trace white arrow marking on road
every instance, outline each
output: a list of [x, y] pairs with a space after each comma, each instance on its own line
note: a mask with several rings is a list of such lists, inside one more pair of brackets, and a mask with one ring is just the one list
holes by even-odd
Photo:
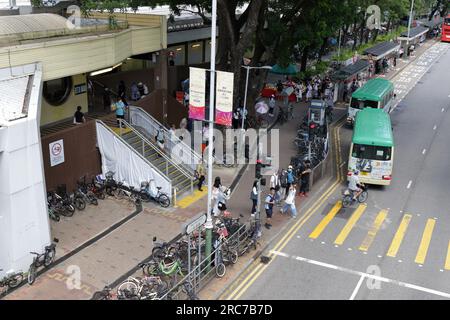
[[410, 180], [407, 186], [407, 189], [410, 189], [412, 182], [412, 180]]
[[349, 299], [350, 300], [354, 300], [354, 299], [358, 292], [365, 278], [365, 275], [362, 275], [358, 282], [358, 283], [351, 296]]
[[[399, 286], [416, 290], [440, 296], [447, 298], [450, 298], [450, 293], [443, 292], [436, 290], [427, 288], [409, 283], [404, 282], [383, 277], [358, 271], [353, 270], [346, 268], [319, 261], [301, 257], [297, 256], [291, 256], [293, 259], [315, 265], [321, 266], [325, 268], [336, 270], [350, 274], [361, 276], [368, 278], [377, 280], [383, 282], [395, 284]], [[289, 257], [289, 255], [275, 250], [270, 250], [271, 253], [285, 257]], [[398, 261], [401, 262], [401, 260]]]

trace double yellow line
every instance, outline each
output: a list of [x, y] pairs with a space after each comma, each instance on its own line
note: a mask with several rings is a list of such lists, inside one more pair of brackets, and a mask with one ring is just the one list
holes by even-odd
[[[309, 219], [323, 204], [339, 185], [342, 180], [343, 176], [341, 173], [341, 169], [340, 165], [341, 161], [340, 142], [340, 138], [339, 133], [340, 129], [345, 122], [345, 119], [338, 123], [334, 129], [334, 146], [336, 154], [336, 179], [333, 184], [329, 187], [315, 203], [312, 207], [308, 209], [303, 217], [297, 221], [279, 241], [274, 247], [272, 251], [282, 251], [287, 244], [298, 231]], [[223, 298], [227, 300], [238, 300], [254, 282], [276, 258], [276, 255], [272, 252], [269, 253], [270, 260], [268, 264], [262, 264], [256, 261], [248, 268], [254, 267], [253, 271], [234, 289], [231, 293], [225, 292], [219, 299]]]

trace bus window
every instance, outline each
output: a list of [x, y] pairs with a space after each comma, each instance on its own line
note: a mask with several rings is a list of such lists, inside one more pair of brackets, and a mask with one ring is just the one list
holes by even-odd
[[382, 161], [386, 161], [391, 160], [391, 147], [374, 146], [354, 144], [352, 153], [352, 157], [362, 159], [364, 159]]
[[352, 108], [361, 109], [365, 108], [366, 107], [374, 108], [378, 108], [378, 101], [362, 100], [352, 98], [351, 105]]

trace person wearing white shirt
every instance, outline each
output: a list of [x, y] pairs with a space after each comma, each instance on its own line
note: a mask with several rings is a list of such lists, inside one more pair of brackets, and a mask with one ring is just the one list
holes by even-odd
[[289, 189], [288, 195], [285, 201], [284, 207], [280, 210], [282, 214], [283, 213], [287, 212], [290, 208], [292, 218], [296, 218], [297, 214], [295, 203], [295, 201], [296, 189], [294, 184], [292, 184]]

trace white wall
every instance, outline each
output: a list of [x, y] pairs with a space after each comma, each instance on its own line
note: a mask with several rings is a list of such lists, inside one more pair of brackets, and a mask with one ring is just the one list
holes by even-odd
[[26, 271], [33, 260], [30, 251], [43, 252], [45, 246], [50, 243], [50, 233], [46, 202], [44, 172], [39, 130], [39, 126], [42, 73], [39, 65], [35, 72], [29, 104], [28, 117], [10, 122], [7, 127], [1, 128], [6, 142], [4, 151], [0, 153], [0, 266], [4, 271], [0, 272], [0, 278], [9, 270]]

